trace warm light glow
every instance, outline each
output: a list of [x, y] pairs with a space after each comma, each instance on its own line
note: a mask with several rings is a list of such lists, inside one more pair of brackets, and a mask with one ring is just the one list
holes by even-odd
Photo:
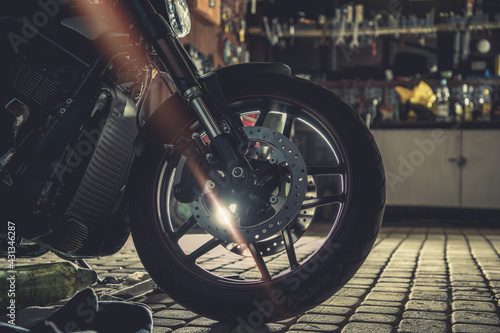
[[215, 207], [218, 220], [223, 223], [227, 226], [231, 228], [234, 224], [234, 222], [231, 217], [231, 215], [228, 209], [222, 206], [218, 201], [219, 200], [214, 200]]
[[236, 206], [237, 208], [236, 204], [232, 204], [230, 205], [229, 206], [229, 210], [233, 213], [237, 212], [236, 211]]
[[[225, 207], [223, 202], [222, 202], [213, 191], [206, 194], [206, 196], [209, 200], [213, 207], [215, 208], [218, 221], [222, 223], [227, 230], [230, 236], [234, 242], [242, 244], [247, 243], [241, 234], [239, 230], [235, 225], [235, 222], [229, 209]], [[234, 210], [237, 206], [233, 203], [230, 207], [234, 206]]]
[[[109, 60], [113, 59], [116, 55], [124, 51], [124, 37], [129, 37], [133, 40], [140, 40], [139, 36], [134, 34], [133, 30], [129, 28], [133, 26], [137, 28], [132, 20], [131, 20], [127, 10], [118, 2], [111, 4], [109, 0], [103, 0], [93, 3], [86, 0], [75, 0], [72, 9], [76, 12], [75, 14], [81, 16], [85, 21], [87, 29], [95, 34], [100, 36], [96, 41], [100, 49], [108, 55]], [[147, 52], [144, 47], [126, 47], [126, 51], [130, 55], [131, 59], [147, 59]], [[102, 24], [96, 24], [95, 20], [98, 20], [109, 28], [107, 32], [102, 33]], [[112, 8], [112, 14], [107, 8]]]

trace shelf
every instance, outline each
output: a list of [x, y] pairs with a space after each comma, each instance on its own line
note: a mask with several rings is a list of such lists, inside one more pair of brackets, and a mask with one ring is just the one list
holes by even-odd
[[[463, 30], [476, 31], [500, 29], [500, 22], [488, 22], [488, 23], [476, 25], [464, 25], [456, 26], [448, 24], [439, 24], [432, 26], [395, 28], [380, 27], [376, 33], [374, 29], [365, 29], [360, 26], [359, 33], [359, 37], [366, 36], [374, 37], [388, 35], [433, 34], [439, 32], [454, 32], [458, 30], [463, 31]], [[339, 31], [332, 31], [332, 29], [302, 29], [296, 26], [294, 38], [315, 38], [328, 37], [335, 38], [339, 37], [340, 33]], [[265, 34], [263, 28], [254, 26], [248, 28], [248, 34], [260, 36]], [[352, 37], [354, 31], [350, 30], [345, 32], [345, 37]], [[289, 32], [283, 32], [283, 37], [288, 38], [290, 37]]]
[[[341, 87], [339, 88], [356, 87], [387, 87], [402, 86], [411, 87], [417, 85], [420, 81], [424, 81], [431, 86], [440, 85], [440, 79], [429, 79], [421, 78], [423, 79], [405, 81], [399, 80], [390, 81], [378, 80], [349, 80], [327, 81], [317, 81], [319, 84], [328, 88]], [[459, 86], [464, 84], [473, 85], [487, 85], [500, 86], [500, 79], [489, 79], [479, 78], [477, 79], [449, 80], [447, 81], [448, 86]]]
[[404, 122], [386, 122], [380, 123], [378, 127], [373, 127], [372, 130], [386, 130], [409, 129], [448, 129], [455, 130], [462, 129], [466, 130], [481, 129], [500, 129], [500, 121], [480, 122], [439, 122], [417, 121], [408, 121]]

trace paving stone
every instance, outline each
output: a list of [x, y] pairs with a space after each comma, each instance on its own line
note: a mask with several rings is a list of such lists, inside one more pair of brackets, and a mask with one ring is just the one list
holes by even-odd
[[215, 325], [220, 324], [220, 322], [209, 318], [204, 317], [200, 317], [189, 322], [189, 326], [203, 326], [210, 327]]
[[477, 325], [469, 324], [456, 324], [452, 326], [452, 332], [455, 333], [500, 333], [500, 327], [498, 326]]
[[391, 278], [386, 277], [378, 279], [378, 282], [397, 283], [403, 283], [408, 285], [412, 282], [410, 278]]
[[415, 271], [415, 277], [426, 278], [432, 278], [443, 279], [443, 278], [447, 279], [448, 275], [447, 268], [448, 270], [448, 265], [445, 263], [436, 264], [429, 261], [420, 261]]
[[499, 316], [495, 313], [488, 312], [466, 311], [456, 311], [452, 313], [452, 324], [456, 324], [463, 323], [468, 324], [491, 325], [500, 325], [500, 320]]
[[365, 313], [356, 313], [350, 317], [349, 320], [351, 322], [366, 322], [375, 323], [390, 324], [392, 325], [398, 322], [398, 318], [396, 316], [392, 315], [383, 314]]
[[367, 300], [384, 301], [390, 301], [399, 302], [403, 301], [406, 297], [406, 294], [402, 293], [379, 292], [370, 292], [365, 299]]
[[170, 309], [166, 310], [160, 311], [154, 314], [154, 317], [163, 318], [175, 319], [184, 320], [191, 320], [196, 318], [200, 316], [199, 315], [193, 312], [185, 310], [173, 310]]
[[356, 273], [354, 277], [356, 278], [365, 279], [369, 279], [374, 280], [378, 278], [379, 274], [369, 273], [359, 273], [359, 270], [358, 273]]
[[484, 279], [481, 275], [465, 274], [451, 274], [450, 279], [450, 280], [452, 284], [456, 282], [482, 282], [485, 280]]
[[[470, 292], [488, 292], [488, 294], [490, 290], [488, 287], [477, 287], [463, 286], [459, 286], [457, 287], [453, 287], [452, 290], [452, 296], [455, 292], [459, 291]], [[493, 291], [496, 289], [491, 289]], [[500, 289], [499, 290], [500, 292]]]
[[153, 312], [157, 312], [162, 310], [166, 310], [167, 308], [168, 307], [164, 304], [147, 304]]
[[282, 324], [274, 323], [267, 323], [269, 324], [265, 324], [265, 329], [270, 333], [283, 333], [287, 331], [287, 326]]
[[182, 320], [174, 319], [162, 318], [154, 317], [153, 320], [154, 326], [158, 326], [167, 327], [175, 330], [175, 329], [186, 326], [186, 322]]
[[379, 333], [393, 333], [397, 331], [393, 326], [385, 324], [354, 322], [350, 322], [342, 329], [341, 333], [358, 333], [362, 332]]
[[449, 297], [448, 293], [445, 291], [432, 291], [414, 290], [410, 293], [409, 298], [411, 300], [421, 300], [440, 301], [446, 301], [450, 298]]
[[382, 286], [376, 285], [372, 290], [372, 291], [383, 292], [387, 292], [402, 293], [406, 293], [408, 290], [407, 286], [403, 288], [399, 287]]
[[413, 271], [384, 271], [381, 275], [382, 278], [388, 277], [393, 278], [411, 278], [413, 275]]
[[[287, 333], [313, 332], [329, 332], [336, 333], [340, 332], [340, 327], [333, 325], [318, 324], [312, 323], [297, 323], [299, 324], [292, 325]], [[252, 332], [247, 332], [250, 333]]]
[[406, 290], [408, 290], [410, 286], [410, 283], [406, 282], [388, 282], [378, 281], [376, 285], [376, 287], [380, 287], [381, 288], [385, 287], [390, 288], [403, 288]]
[[361, 305], [376, 306], [395, 307], [402, 307], [404, 303], [400, 302], [385, 301], [369, 300], [364, 300]]
[[445, 313], [440, 312], [422, 311], [405, 311], [403, 314], [402, 318], [405, 319], [416, 319], [435, 320], [446, 321], [449, 319], [449, 315]]
[[406, 310], [427, 311], [432, 311], [443, 312], [447, 311], [449, 305], [445, 302], [439, 301], [414, 300], [411, 300], [407, 302], [406, 306]]
[[452, 291], [457, 290], [470, 290], [485, 291], [489, 290], [489, 286], [485, 282], [481, 282], [461, 281], [456, 281], [451, 283], [451, 287]]
[[153, 328], [152, 333], [171, 333], [174, 331], [171, 328], [159, 326], [153, 326]]
[[382, 271], [380, 268], [372, 267], [369, 266], [365, 263], [357, 272], [356, 274], [361, 273], [369, 273], [377, 275]]
[[366, 313], [381, 314], [396, 315], [402, 312], [400, 308], [398, 307], [378, 306], [368, 306], [362, 305], [355, 310], [356, 313]]
[[361, 300], [360, 298], [354, 297], [334, 296], [336, 297], [331, 298], [328, 303], [324, 303], [326, 304], [335, 306], [348, 307], [352, 307], [357, 305], [360, 304]]
[[374, 278], [360, 278], [354, 277], [345, 285], [347, 286], [354, 287], [358, 285], [365, 286], [370, 286], [374, 284], [375, 280]]
[[353, 311], [351, 308], [335, 306], [320, 306], [306, 312], [306, 314], [330, 314], [334, 315], [347, 316], [353, 313]]
[[413, 285], [416, 286], [437, 286], [445, 288], [448, 287], [449, 284], [447, 280], [442, 280], [422, 278], [418, 278], [413, 281]]
[[452, 294], [452, 299], [455, 300], [459, 300], [480, 301], [491, 301], [492, 299], [491, 293], [488, 291], [481, 291], [459, 290], [455, 290]]
[[174, 330], [174, 333], [207, 333], [211, 332], [211, 329], [206, 327], [185, 327], [181, 328]]
[[334, 315], [316, 314], [308, 314], [301, 316], [297, 321], [297, 323], [316, 323], [321, 324], [336, 325], [340, 325], [346, 322], [347, 318], [343, 316]]
[[496, 311], [496, 307], [494, 303], [490, 302], [468, 301], [454, 301], [452, 304], [452, 310], [455, 311], [473, 311], [490, 312], [494, 312]]
[[423, 332], [428, 333], [444, 333], [448, 332], [448, 323], [441, 321], [430, 320], [418, 319], [404, 319], [399, 323], [398, 332], [405, 333], [419, 333]]
[[432, 284], [428, 285], [424, 285], [421, 284], [417, 285], [413, 285], [411, 289], [413, 290], [411, 291], [440, 291], [447, 292], [451, 290], [451, 288], [447, 285], [434, 285]]
[[486, 273], [485, 275], [488, 280], [493, 280], [500, 281], [500, 273], [494, 272], [496, 273]]
[[340, 290], [336, 295], [341, 296], [358, 297], [362, 297], [368, 293], [369, 291], [369, 289], [357, 288], [344, 288]]

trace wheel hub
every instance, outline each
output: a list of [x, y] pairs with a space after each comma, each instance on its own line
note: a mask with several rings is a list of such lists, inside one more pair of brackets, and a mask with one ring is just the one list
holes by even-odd
[[290, 224], [298, 214], [307, 191], [308, 186], [306, 165], [300, 152], [292, 142], [282, 134], [271, 129], [263, 127], [244, 127], [243, 130], [247, 138], [249, 145], [245, 155], [254, 168], [258, 182], [250, 193], [239, 196], [223, 193], [216, 187], [210, 188], [206, 187], [202, 193], [196, 195], [190, 206], [193, 216], [203, 229], [218, 239], [232, 243], [253, 243], [267, 239], [278, 233]]

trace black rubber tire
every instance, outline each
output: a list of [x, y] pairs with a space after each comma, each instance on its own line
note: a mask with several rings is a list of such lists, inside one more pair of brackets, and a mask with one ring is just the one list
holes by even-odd
[[147, 147], [138, 160], [132, 175], [135, 179], [134, 196], [131, 201], [132, 234], [139, 255], [146, 269], [157, 284], [174, 299], [184, 306], [202, 315], [224, 321], [235, 321], [244, 326], [256, 327], [264, 322], [298, 315], [328, 299], [352, 277], [368, 255], [380, 229], [385, 205], [385, 179], [381, 156], [372, 135], [356, 112], [334, 93], [314, 83], [293, 76], [274, 74], [247, 74], [238, 78], [238, 82], [220, 82], [228, 100], [241, 96], [260, 94], [270, 94], [297, 101], [313, 110], [318, 118], [335, 133], [345, 153], [350, 174], [349, 197], [344, 213], [335, 232], [330, 233], [321, 249], [299, 270], [291, 275], [264, 283], [244, 287], [212, 282], [199, 278], [175, 259], [171, 254], [173, 250], [158, 232], [155, 223], [152, 195], [157, 170], [164, 159], [164, 151], [156, 147]]

